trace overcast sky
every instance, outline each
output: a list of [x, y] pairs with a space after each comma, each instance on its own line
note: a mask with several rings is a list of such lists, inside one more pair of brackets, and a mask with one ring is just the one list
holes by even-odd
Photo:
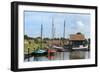
[[62, 13], [48, 12], [44, 12], [24, 11], [24, 34], [25, 34], [31, 37], [38, 37], [40, 36], [41, 28], [41, 23], [43, 26], [43, 37], [47, 37], [51, 38], [52, 36], [52, 20], [53, 20], [55, 31], [55, 36], [53, 37], [63, 37], [64, 22], [65, 20], [65, 26], [66, 24], [65, 31], [65, 37], [68, 38], [70, 34], [74, 34], [78, 32], [80, 32], [84, 34], [87, 38], [90, 37], [90, 23], [91, 25], [90, 20], [90, 14], [82, 14], [76, 13], [78, 14], [72, 13]]

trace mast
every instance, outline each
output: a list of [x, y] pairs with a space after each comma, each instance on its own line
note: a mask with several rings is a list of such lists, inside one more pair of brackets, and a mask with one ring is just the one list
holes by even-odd
[[[66, 28], [65, 23], [65, 19], [64, 21], [64, 25], [63, 36], [63, 46], [64, 46], [65, 34], [65, 26]], [[64, 51], [63, 53], [63, 61], [64, 59]]]
[[64, 21], [64, 25], [63, 36], [63, 44], [64, 46], [65, 34], [65, 26], [66, 28], [65, 23], [65, 19]]
[[42, 49], [42, 44], [43, 32], [43, 25], [41, 23], [41, 47]]
[[52, 20], [52, 45], [53, 45], [54, 33], [54, 27], [53, 18]]

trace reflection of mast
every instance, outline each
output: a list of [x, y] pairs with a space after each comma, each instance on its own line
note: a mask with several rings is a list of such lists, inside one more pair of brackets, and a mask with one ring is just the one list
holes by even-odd
[[42, 43], [43, 31], [43, 25], [41, 23], [41, 49], [42, 47]]

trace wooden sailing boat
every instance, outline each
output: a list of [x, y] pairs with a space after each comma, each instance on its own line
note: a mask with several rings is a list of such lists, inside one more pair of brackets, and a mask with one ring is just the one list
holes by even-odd
[[[53, 46], [53, 48], [57, 49], [57, 51], [62, 52], [66, 50], [62, 47], [64, 46], [57, 46]], [[61, 40], [63, 43], [63, 45], [64, 45], [65, 35], [65, 19], [64, 21], [64, 26], [63, 35], [63, 39]]]
[[48, 50], [48, 54], [53, 54], [57, 52], [55, 51], [57, 50], [53, 49], [53, 44], [54, 32], [55, 32], [54, 27], [53, 18], [52, 21], [52, 41], [51, 39], [52, 43], [51, 45], [52, 45]]
[[42, 46], [43, 38], [42, 40], [43, 34], [43, 25], [41, 23], [41, 42], [40, 47], [42, 47], [37, 50], [33, 52], [35, 53], [33, 54], [37, 54], [37, 55], [41, 54], [45, 54], [46, 52], [46, 50], [43, 50], [43, 44]]

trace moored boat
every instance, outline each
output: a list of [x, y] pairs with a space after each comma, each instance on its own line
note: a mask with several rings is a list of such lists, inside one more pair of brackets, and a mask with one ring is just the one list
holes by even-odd
[[48, 49], [48, 53], [56, 53], [56, 50], [50, 49]]
[[80, 46], [78, 47], [73, 47], [72, 50], [77, 50], [88, 51], [89, 50], [88, 46]]
[[65, 50], [63, 47], [55, 46], [52, 47], [57, 50], [59, 52], [64, 52]]
[[47, 53], [47, 51], [45, 50], [39, 49], [33, 52], [35, 56], [36, 55], [42, 55]]

